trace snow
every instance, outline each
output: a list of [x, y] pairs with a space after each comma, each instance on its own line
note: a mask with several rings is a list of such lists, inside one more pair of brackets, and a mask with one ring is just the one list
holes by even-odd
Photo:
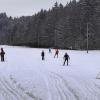
[[[3, 47], [6, 53], [5, 58], [5, 62], [0, 62], [0, 100], [100, 100], [100, 79], [96, 79], [97, 75], [100, 71], [100, 51], [98, 50], [93, 51], [91, 50], [87, 55], [86, 51], [65, 50], [60, 50], [58, 58], [54, 58], [54, 54], [55, 50], [52, 49], [52, 54], [51, 52], [50, 54], [48, 49], [40, 49], [23, 47], [5, 46], [0, 46], [1, 47]], [[65, 65], [64, 67], [63, 64], [63, 57], [65, 53], [66, 52], [68, 53], [70, 57], [69, 66]], [[41, 59], [41, 51], [44, 50], [46, 55], [45, 59], [43, 62]]]

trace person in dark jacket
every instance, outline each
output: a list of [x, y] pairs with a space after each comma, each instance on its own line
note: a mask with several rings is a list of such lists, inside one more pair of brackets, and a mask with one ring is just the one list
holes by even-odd
[[5, 53], [2, 47], [1, 50], [0, 54], [1, 58], [1, 61], [4, 62], [4, 57]]
[[64, 58], [64, 62], [63, 67], [65, 64], [67, 60], [67, 67], [68, 65], [68, 61], [70, 58], [68, 54], [66, 53], [65, 52]]
[[41, 52], [42, 60], [44, 60], [44, 57], [45, 55], [44, 51]]

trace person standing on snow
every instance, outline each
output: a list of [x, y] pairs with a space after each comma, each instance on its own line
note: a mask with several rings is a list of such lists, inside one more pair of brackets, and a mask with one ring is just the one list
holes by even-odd
[[41, 52], [42, 60], [44, 60], [44, 57], [45, 55], [44, 51]]
[[49, 53], [51, 53], [51, 48], [49, 48]]
[[1, 50], [0, 54], [1, 58], [1, 62], [4, 62], [4, 57], [5, 53], [2, 47]]
[[68, 65], [68, 61], [70, 58], [68, 54], [66, 53], [65, 52], [64, 58], [64, 62], [63, 67], [65, 64], [67, 60], [67, 67]]
[[59, 50], [57, 49], [55, 49], [55, 53], [54, 58], [57, 56], [58, 59]]

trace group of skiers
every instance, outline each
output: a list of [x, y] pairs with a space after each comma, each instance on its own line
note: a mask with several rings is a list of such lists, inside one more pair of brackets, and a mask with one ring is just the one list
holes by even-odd
[[[66, 53], [68, 52], [65, 53], [63, 59], [64, 57], [64, 60], [63, 67], [65, 64], [67, 60], [67, 65], [68, 67], [68, 62], [70, 58], [68, 54]], [[4, 57], [5, 53], [2, 47], [0, 53], [1, 58], [1, 62], [4, 62]], [[55, 49], [55, 53], [54, 58], [57, 57], [58, 59], [59, 51], [58, 49]], [[42, 60], [45, 60], [45, 52], [43, 51], [41, 52]], [[49, 48], [49, 53], [51, 53], [51, 48]]]
[[[63, 67], [65, 64], [67, 60], [67, 65], [68, 67], [68, 63], [70, 59], [69, 55], [66, 53], [68, 52], [65, 53], [63, 59], [64, 57], [64, 60]], [[58, 59], [59, 51], [58, 49], [55, 49], [55, 53], [54, 58], [57, 57]], [[42, 60], [45, 60], [45, 52], [43, 51], [41, 52]], [[51, 48], [49, 48], [49, 53], [51, 53]]]

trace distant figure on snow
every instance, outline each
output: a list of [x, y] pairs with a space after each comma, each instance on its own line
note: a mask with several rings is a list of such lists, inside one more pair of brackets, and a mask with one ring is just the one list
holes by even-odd
[[49, 53], [51, 53], [51, 48], [49, 48]]
[[1, 50], [0, 54], [1, 58], [1, 61], [4, 62], [4, 57], [5, 53], [2, 47]]
[[64, 62], [63, 67], [65, 64], [67, 60], [67, 67], [68, 65], [68, 61], [70, 58], [68, 54], [66, 53], [65, 52], [64, 58]]
[[49, 48], [49, 53], [51, 53], [51, 48]]
[[44, 57], [45, 55], [44, 51], [41, 52], [42, 60], [44, 60]]
[[59, 50], [57, 49], [55, 49], [55, 53], [54, 58], [57, 56], [58, 59]]

